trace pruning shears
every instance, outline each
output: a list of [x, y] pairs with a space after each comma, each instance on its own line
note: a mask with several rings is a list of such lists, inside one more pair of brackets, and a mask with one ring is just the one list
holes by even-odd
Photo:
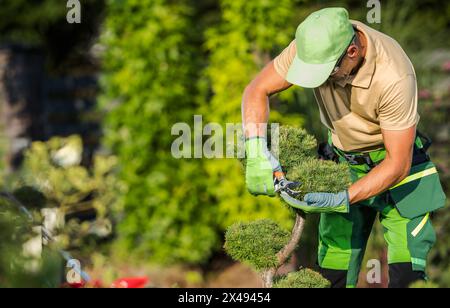
[[275, 192], [278, 192], [283, 199], [291, 206], [295, 208], [301, 209], [305, 206], [308, 206], [306, 202], [299, 200], [295, 198], [302, 192], [298, 188], [302, 185], [302, 182], [297, 182], [288, 180], [283, 172], [274, 172], [274, 180]]

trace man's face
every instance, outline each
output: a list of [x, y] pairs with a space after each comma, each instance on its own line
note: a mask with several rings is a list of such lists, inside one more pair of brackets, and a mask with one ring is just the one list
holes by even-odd
[[340, 69], [333, 74], [329, 77], [330, 82], [331, 81], [336, 82], [342, 81], [346, 79], [350, 76], [352, 71], [354, 67], [351, 62], [346, 55], [341, 62], [339, 68]]
[[347, 52], [338, 65], [339, 69], [335, 72], [331, 74], [328, 80], [333, 82], [337, 82], [346, 80], [350, 76], [356, 74], [363, 60], [361, 53], [361, 48], [355, 44], [348, 47]]

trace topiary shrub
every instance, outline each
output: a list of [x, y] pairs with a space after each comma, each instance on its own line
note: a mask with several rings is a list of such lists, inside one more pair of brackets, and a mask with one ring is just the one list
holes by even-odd
[[290, 237], [290, 233], [282, 229], [273, 221], [267, 219], [263, 220], [258, 220], [248, 223], [238, 223], [229, 227], [225, 236], [225, 251], [235, 260], [245, 263], [249, 265], [258, 271], [277, 266], [278, 263], [277, 254], [288, 242]]
[[319, 274], [309, 269], [304, 269], [298, 272], [288, 274], [287, 276], [279, 278], [273, 284], [273, 278], [277, 270], [289, 257], [292, 251], [297, 245], [298, 239], [301, 234], [302, 225], [295, 225], [292, 237], [288, 231], [284, 230], [276, 223], [268, 219], [264, 219], [246, 223], [237, 223], [229, 227], [225, 236], [225, 251], [235, 260], [247, 264], [255, 270], [260, 273], [263, 282], [266, 287], [289, 288], [326, 288], [330, 286], [329, 281], [325, 279]]
[[331, 284], [328, 280], [324, 278], [318, 273], [310, 269], [302, 269], [296, 272], [290, 273], [284, 277], [278, 280], [274, 283], [273, 288], [330, 288]]
[[[289, 171], [298, 166], [308, 157], [313, 157], [316, 155], [317, 141], [312, 135], [308, 134], [306, 130], [301, 128], [290, 126], [281, 126], [279, 130], [279, 159], [280, 163], [283, 167], [283, 169]], [[270, 140], [270, 144], [272, 144], [272, 140]]]
[[[303, 231], [305, 221], [303, 213], [293, 209], [296, 214], [295, 224], [290, 235], [271, 220], [261, 220], [244, 224], [238, 223], [228, 228], [225, 238], [226, 242], [224, 248], [233, 259], [248, 264], [260, 273], [265, 287], [272, 287], [274, 278], [277, 271], [288, 259], [297, 246]], [[303, 183], [298, 189], [302, 192], [295, 198], [302, 199], [306, 193], [315, 192], [336, 192], [346, 189], [351, 183], [350, 173], [347, 164], [337, 164], [332, 161], [324, 161], [316, 158], [315, 149], [317, 145], [316, 140], [303, 129], [289, 126], [281, 126], [279, 130], [279, 139], [269, 140], [272, 153], [277, 156], [275, 149], [279, 149], [279, 160], [288, 179]], [[289, 275], [278, 281], [276, 287], [316, 287], [320, 288], [329, 287], [329, 282], [316, 273], [310, 270], [305, 270]], [[245, 159], [240, 160], [245, 166]]]
[[[278, 157], [280, 163], [289, 180], [301, 182], [303, 184], [299, 187], [301, 192], [296, 198], [302, 199], [305, 194], [312, 192], [338, 192], [347, 188], [351, 183], [351, 179], [349, 169], [346, 164], [337, 164], [332, 161], [318, 160], [316, 153], [317, 143], [316, 139], [301, 128], [290, 126], [280, 126], [278, 141], [274, 142], [270, 139], [270, 134], [268, 135], [269, 141], [269, 148], [274, 155]], [[245, 168], [245, 158], [239, 159]], [[278, 146], [278, 150], [273, 148]]]
[[348, 188], [351, 182], [350, 178], [349, 169], [346, 164], [337, 164], [332, 161], [325, 161], [310, 157], [308, 157], [288, 170], [286, 177], [291, 180], [303, 183], [300, 187], [302, 193], [296, 198], [303, 198], [306, 193], [313, 192], [338, 192]]

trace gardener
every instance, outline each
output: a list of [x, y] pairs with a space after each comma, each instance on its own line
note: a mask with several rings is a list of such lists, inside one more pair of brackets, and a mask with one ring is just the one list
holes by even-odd
[[347, 190], [339, 193], [320, 192], [307, 194], [304, 198], [308, 206], [303, 209], [307, 213], [320, 213], [318, 262], [322, 275], [331, 281], [333, 287], [355, 287], [369, 235], [377, 213], [384, 229], [384, 236], [388, 246], [388, 255], [390, 287], [406, 287], [413, 281], [424, 279], [427, 255], [435, 241], [435, 233], [429, 218], [429, 213], [444, 206], [445, 198], [436, 169], [426, 153], [427, 145], [423, 144], [416, 130], [419, 119], [417, 108], [417, 85], [414, 69], [406, 54], [395, 40], [357, 21], [349, 20], [347, 11], [342, 8], [328, 8], [313, 13], [298, 26], [295, 39], [285, 50], [264, 68], [246, 88], [243, 97], [243, 120], [246, 132], [246, 147], [247, 153], [246, 182], [249, 190], [253, 195], [264, 194], [274, 197], [273, 173], [282, 171], [278, 161], [267, 151], [265, 126], [269, 115], [268, 96], [287, 89], [294, 84], [306, 88], [313, 88], [320, 112], [321, 121], [329, 130], [329, 142], [340, 161], [349, 164], [353, 183]]

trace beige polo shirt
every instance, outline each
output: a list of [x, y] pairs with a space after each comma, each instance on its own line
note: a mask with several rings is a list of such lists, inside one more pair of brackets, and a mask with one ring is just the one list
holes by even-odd
[[[374, 150], [383, 147], [381, 128], [388, 130], [401, 130], [409, 128], [418, 123], [420, 118], [417, 111], [417, 83], [413, 65], [399, 44], [392, 38], [358, 21], [351, 21], [355, 28], [364, 34], [367, 40], [367, 49], [364, 62], [355, 76], [351, 76], [346, 81], [335, 83], [327, 80], [324, 84], [314, 90], [315, 97], [319, 107], [321, 120], [324, 125], [331, 129], [333, 144], [344, 151], [357, 151], [362, 152]], [[281, 54], [274, 59], [274, 65], [277, 72], [285, 79], [296, 52], [295, 39]]]

